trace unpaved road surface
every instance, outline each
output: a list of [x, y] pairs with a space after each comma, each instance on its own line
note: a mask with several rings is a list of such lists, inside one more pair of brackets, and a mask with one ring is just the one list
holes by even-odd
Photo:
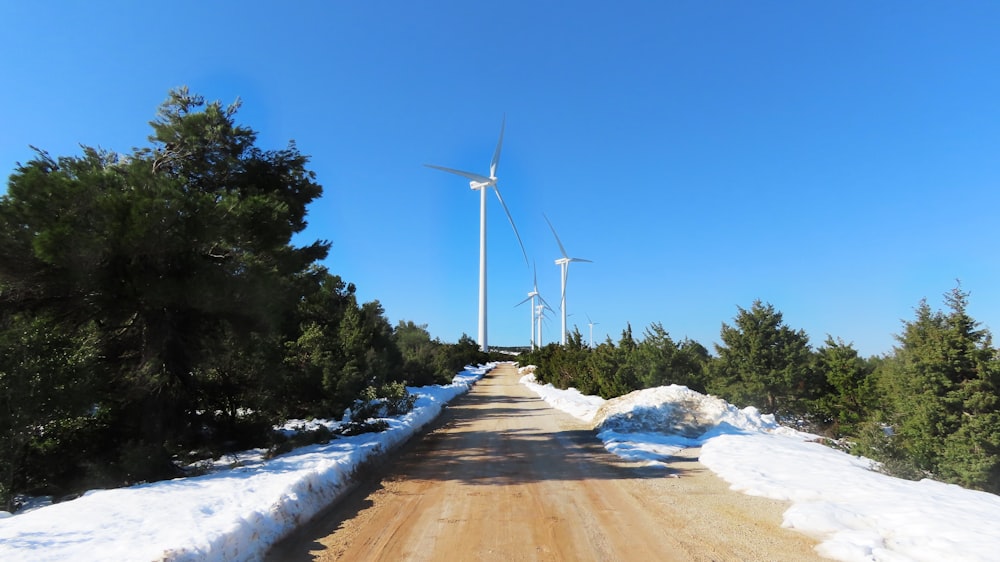
[[320, 560], [369, 561], [590, 561], [797, 561], [820, 560], [809, 537], [780, 527], [784, 503], [738, 494], [696, 461], [698, 450], [688, 450], [671, 462], [671, 473], [628, 464], [607, 452], [588, 425], [549, 406], [519, 382], [516, 367], [502, 364], [449, 406], [430, 432], [410, 443], [337, 504], [270, 551], [268, 561]]

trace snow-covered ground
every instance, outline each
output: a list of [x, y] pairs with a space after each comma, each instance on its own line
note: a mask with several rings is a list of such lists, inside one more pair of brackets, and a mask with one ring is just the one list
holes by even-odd
[[253, 560], [261, 558], [271, 545], [331, 502], [348, 488], [351, 474], [366, 460], [401, 443], [437, 416], [445, 403], [468, 390], [491, 366], [469, 368], [458, 374], [450, 385], [410, 388], [410, 392], [418, 395], [414, 409], [403, 417], [388, 419], [388, 431], [338, 438], [324, 445], [307, 446], [270, 460], [262, 460], [262, 450], [226, 457], [219, 462], [228, 468], [202, 476], [172, 480], [119, 489], [92, 491], [79, 498], [0, 519], [0, 561], [180, 561]]
[[752, 408], [739, 409], [719, 399], [676, 386], [648, 389], [610, 400], [536, 384], [529, 367], [521, 381], [553, 406], [593, 424], [608, 450], [627, 459], [663, 466], [668, 476], [669, 457], [685, 447], [702, 446], [700, 461], [742, 493], [789, 501], [793, 505], [784, 513], [784, 526], [806, 533], [821, 542], [817, 552], [826, 557], [846, 561], [1000, 561], [1000, 497], [930, 480], [915, 482], [889, 477], [872, 469], [873, 463], [816, 443], [816, 436], [777, 425], [773, 419]]
[[[671, 476], [668, 457], [685, 447], [702, 446], [701, 462], [743, 492], [792, 502], [783, 524], [820, 540], [819, 554], [835, 559], [856, 561], [994, 561], [1000, 552], [1000, 497], [931, 481], [911, 482], [888, 477], [870, 469], [872, 463], [811, 442], [816, 437], [785, 428], [751, 408], [740, 410], [721, 400], [675, 386], [648, 389], [609, 401], [536, 384], [529, 373], [521, 380], [553, 406], [594, 424], [608, 449], [626, 458], [664, 467], [664, 477]], [[469, 388], [490, 367], [482, 367], [461, 372], [451, 385], [409, 389], [418, 396], [414, 411], [400, 418], [386, 420], [391, 426], [387, 432], [334, 439], [328, 444], [305, 447], [265, 462], [257, 450], [224, 459], [219, 463], [240, 465], [203, 476], [89, 493], [80, 498], [0, 519], [0, 557], [1, 561], [258, 560], [272, 544], [347, 490], [350, 475], [366, 460], [401, 443], [438, 415], [443, 405]]]

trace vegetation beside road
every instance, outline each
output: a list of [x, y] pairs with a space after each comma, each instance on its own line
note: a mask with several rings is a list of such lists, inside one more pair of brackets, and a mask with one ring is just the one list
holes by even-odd
[[378, 301], [358, 303], [355, 286], [319, 265], [331, 246], [322, 240], [299, 247], [290, 242], [306, 225], [306, 207], [323, 192], [293, 141], [280, 151], [256, 147], [256, 132], [235, 122], [238, 105], [212, 104], [182, 88], [171, 92], [152, 123], [151, 146], [122, 153], [84, 146], [82, 156], [53, 157], [39, 149], [31, 161], [16, 166], [0, 205], [0, 508], [10, 507], [17, 494], [67, 496], [84, 490], [180, 476], [185, 463], [244, 448], [285, 446], [271, 428], [288, 418], [338, 418], [359, 399], [397, 398], [401, 386], [449, 382], [465, 365], [487, 361], [470, 337], [450, 345], [431, 338], [425, 327], [406, 320], [392, 327]]
[[576, 330], [565, 347], [551, 343], [521, 359], [537, 366], [536, 379], [560, 388], [574, 387], [584, 393], [610, 398], [640, 389], [675, 383], [716, 395], [736, 405], [751, 406], [835, 439], [837, 445], [882, 462], [888, 473], [912, 479], [928, 477], [1000, 494], [1000, 353], [992, 344], [992, 335], [967, 314], [968, 294], [957, 287], [945, 295], [948, 311], [933, 311], [924, 300], [916, 308], [916, 318], [905, 322], [893, 352], [882, 357], [861, 358], [851, 344], [828, 336], [822, 345], [813, 350], [806, 332], [787, 327], [780, 312], [771, 305], [757, 301], [748, 309], [740, 308], [732, 324], [723, 324], [714, 355], [695, 340], [675, 341], [659, 323], [648, 327], [641, 338], [635, 338], [629, 326], [616, 344], [610, 338], [591, 349]]

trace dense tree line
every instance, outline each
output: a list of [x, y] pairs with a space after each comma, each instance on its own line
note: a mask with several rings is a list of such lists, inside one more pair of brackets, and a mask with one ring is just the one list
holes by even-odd
[[957, 288], [945, 296], [948, 312], [932, 311], [925, 300], [916, 309], [916, 319], [905, 322], [893, 352], [881, 357], [862, 358], [852, 345], [831, 337], [814, 350], [805, 331], [790, 329], [774, 306], [757, 301], [748, 309], [739, 308], [732, 325], [723, 324], [714, 355], [699, 343], [688, 340], [674, 341], [660, 324], [651, 325], [637, 341], [628, 326], [616, 344], [610, 338], [593, 349], [584, 344], [578, 331], [570, 336], [567, 346], [548, 345], [520, 359], [521, 363], [537, 365], [536, 377], [544, 383], [610, 398], [657, 385], [680, 384], [701, 392], [712, 393], [740, 406], [751, 406], [830, 437], [853, 452], [881, 461], [888, 473], [911, 478], [930, 477], [1000, 494], [1000, 353], [992, 346], [991, 335], [967, 314], [968, 294]]
[[122, 154], [84, 146], [81, 156], [55, 158], [38, 149], [33, 160], [16, 166], [0, 204], [0, 505], [19, 493], [64, 495], [78, 490], [177, 476], [182, 461], [251, 446], [267, 446], [274, 424], [292, 417], [338, 417], [359, 398], [398, 393], [403, 384], [443, 383], [467, 364], [486, 360], [467, 336], [452, 346], [430, 338], [425, 326], [404, 322], [393, 328], [378, 301], [358, 303], [353, 286], [319, 265], [330, 245], [321, 241], [296, 248], [291, 237], [305, 228], [306, 209], [323, 191], [293, 142], [283, 150], [266, 151], [256, 147], [256, 132], [234, 121], [238, 106], [207, 102], [183, 88], [172, 91], [154, 119], [149, 147]]

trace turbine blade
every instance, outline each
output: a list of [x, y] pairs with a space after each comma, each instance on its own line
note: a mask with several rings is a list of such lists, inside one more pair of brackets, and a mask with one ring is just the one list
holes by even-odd
[[425, 166], [431, 168], [465, 177], [471, 180], [484, 183], [490, 183], [491, 179], [478, 174], [435, 165], [425, 164]]
[[492, 160], [491, 159], [490, 174], [491, 178], [497, 178], [496, 174], [500, 159], [501, 150], [505, 125], [505, 113], [502, 119], [501, 129], [498, 141]]
[[585, 259], [581, 258], [569, 258], [570, 262], [580, 262], [593, 263], [592, 260]]
[[493, 187], [496, 194], [514, 231], [523, 254], [526, 265], [528, 265], [529, 261], [524, 246], [512, 217], [501, 195], [497, 185], [495, 183]]
[[545, 299], [539, 294], [538, 297], [540, 300], [540, 301], [544, 306], [544, 308], [549, 308], [547, 309], [552, 310], [551, 308]]
[[532, 296], [530, 294], [529, 296], [515, 305], [515, 307], [519, 306], [531, 300], [532, 298]]
[[543, 216], [550, 227], [556, 240], [562, 254], [565, 259], [569, 257], [562, 244], [554, 228], [549, 220], [543, 212]]

